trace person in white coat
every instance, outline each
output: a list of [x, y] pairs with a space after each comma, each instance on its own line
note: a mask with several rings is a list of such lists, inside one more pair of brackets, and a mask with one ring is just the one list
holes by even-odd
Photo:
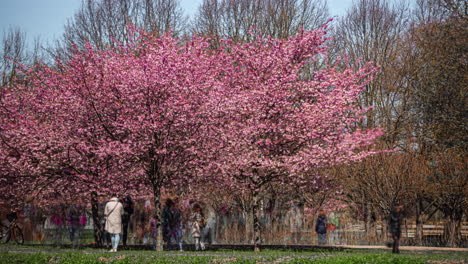
[[205, 244], [202, 236], [203, 232], [203, 228], [204, 229], [206, 225], [206, 221], [201, 207], [198, 203], [193, 206], [193, 212], [190, 217], [192, 238], [193, 237], [195, 241], [195, 250], [205, 250]]
[[111, 234], [111, 238], [112, 248], [109, 252], [117, 252], [117, 248], [119, 244], [120, 240], [120, 233], [122, 233], [122, 218], [124, 211], [123, 205], [119, 202], [118, 198], [114, 195], [106, 205], [104, 210], [105, 222], [105, 230]]

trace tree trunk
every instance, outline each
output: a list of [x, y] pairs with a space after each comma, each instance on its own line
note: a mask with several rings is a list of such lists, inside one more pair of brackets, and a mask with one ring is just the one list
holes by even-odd
[[259, 208], [260, 207], [259, 194], [257, 190], [254, 191], [253, 200], [252, 212], [253, 218], [253, 225], [254, 249], [255, 253], [260, 251], [261, 241], [261, 231], [260, 222], [258, 218]]
[[[162, 220], [161, 197], [161, 191], [165, 177], [161, 172], [161, 166], [158, 162], [156, 158], [156, 154], [154, 149], [150, 148], [148, 151], [149, 162], [149, 166], [147, 172], [147, 176], [151, 183], [153, 188], [154, 202], [155, 210], [154, 214], [154, 218], [156, 222], [156, 251], [163, 251], [163, 247]], [[157, 137], [155, 134], [155, 140]]]
[[252, 242], [252, 224], [253, 220], [252, 213], [252, 209], [250, 208], [251, 209], [246, 209], [244, 213], [245, 213], [245, 243], [249, 244], [250, 243]]
[[363, 210], [363, 214], [365, 225], [365, 232], [368, 233], [370, 228], [370, 212], [367, 204], [364, 204], [362, 208]]
[[388, 224], [386, 218], [387, 217], [381, 217], [382, 221], [381, 219], [382, 227], [382, 232], [381, 241], [387, 241], [388, 239]]
[[459, 241], [461, 241], [461, 228], [463, 213], [458, 212], [454, 211], [449, 216], [449, 221], [445, 224], [444, 231], [444, 235], [446, 242], [446, 246], [451, 247], [456, 247]]
[[[383, 216], [380, 212], [377, 216], [377, 222], [380, 223], [380, 234], [376, 234], [378, 235], [379, 242], [386, 241], [386, 231], [387, 233], [386, 221], [385, 221]], [[376, 231], [379, 232], [379, 231], [376, 227]]]
[[416, 224], [415, 239], [418, 245], [422, 245], [423, 235], [423, 226], [424, 222], [422, 218], [423, 217], [422, 212], [423, 205], [421, 200], [418, 200], [416, 206]]
[[161, 215], [162, 215], [160, 195], [161, 195], [161, 192], [162, 184], [159, 183], [153, 184], [153, 187], [154, 201], [155, 209], [154, 215], [156, 222], [156, 251], [163, 251], [163, 242], [162, 227], [161, 223], [162, 219]]
[[101, 225], [100, 218], [98, 212], [99, 208], [99, 204], [97, 196], [97, 194], [94, 190], [91, 194], [91, 207], [93, 223], [94, 238], [97, 246], [102, 248], [103, 244], [104, 233], [103, 226]]

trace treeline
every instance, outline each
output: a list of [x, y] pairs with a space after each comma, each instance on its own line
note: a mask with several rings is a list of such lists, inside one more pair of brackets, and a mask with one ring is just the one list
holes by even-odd
[[[435, 219], [445, 220], [444, 243], [448, 246], [462, 245], [461, 226], [468, 213], [467, 128], [467, 34], [467, 2], [462, 0], [417, 0], [415, 4], [404, 1], [370, 0], [356, 0], [343, 16], [327, 22], [330, 16], [326, 0], [204, 0], [192, 18], [185, 16], [179, 2], [168, 0], [87, 0], [67, 23], [63, 37], [52, 44], [42, 45], [37, 41], [32, 52], [26, 48], [26, 35], [19, 29], [11, 29], [4, 35], [1, 66], [3, 88], [19, 78], [17, 64], [32, 65], [42, 60], [59, 69], [77, 53], [86, 49], [89, 42], [96, 49], [105, 50], [116, 45], [128, 43], [135, 37], [127, 25], [143, 28], [157, 36], [168, 34], [186, 41], [195, 35], [210, 37], [209, 46], [215, 49], [221, 46], [224, 38], [240, 43], [254, 41], [257, 35], [285, 39], [304, 30], [315, 29], [328, 22], [328, 54], [302, 70], [303, 79], [311, 78], [317, 70], [323, 70], [333, 64], [340, 68], [361, 67], [370, 61], [379, 67], [373, 80], [366, 84], [358, 102], [363, 111], [369, 109], [357, 125], [362, 129], [381, 127], [385, 132], [379, 143], [381, 149], [397, 149], [391, 153], [379, 153], [359, 163], [336, 166], [325, 171], [331, 176], [324, 184], [304, 188], [298, 193], [295, 188], [279, 189], [272, 185], [264, 196], [265, 206], [274, 206], [292, 199], [307, 207], [318, 207], [332, 198], [352, 209], [358, 219], [365, 221], [368, 236], [377, 236], [376, 223], [385, 219], [394, 204], [403, 203], [409, 216], [415, 218], [417, 226], [416, 240], [422, 242], [422, 224]], [[221, 206], [227, 200], [234, 200], [248, 213], [253, 205], [250, 199], [213, 188], [207, 188], [204, 197], [216, 206]], [[171, 190], [182, 193], [188, 190]]]

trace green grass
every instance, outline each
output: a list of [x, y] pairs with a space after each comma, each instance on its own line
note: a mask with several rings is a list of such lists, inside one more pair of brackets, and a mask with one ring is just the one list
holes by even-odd
[[173, 251], [157, 252], [146, 250], [125, 250], [114, 253], [109, 253], [101, 249], [93, 249], [87, 248], [82, 250], [66, 249], [58, 249], [51, 247], [29, 246], [9, 246], [1, 245], [0, 250], [0, 264], [40, 264], [44, 263], [51, 264], [57, 263], [68, 264], [74, 263], [79, 264], [97, 263], [101, 264], [112, 263], [120, 264], [129, 263], [157, 264], [180, 263], [210, 264], [239, 263], [256, 264], [279, 263], [288, 263], [292, 264], [309, 263], [329, 264], [333, 263], [342, 264], [381, 264], [413, 264], [468, 263], [463, 261], [468, 259], [468, 252], [451, 252], [432, 254], [405, 252], [400, 255], [395, 255], [383, 250], [348, 250], [338, 251], [308, 250], [298, 251], [276, 250], [265, 250], [261, 252], [224, 250], [197, 252], [190, 251], [182, 252]]

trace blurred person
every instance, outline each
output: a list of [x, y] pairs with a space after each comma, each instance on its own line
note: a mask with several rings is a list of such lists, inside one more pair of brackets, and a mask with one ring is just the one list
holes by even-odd
[[78, 205], [71, 204], [73, 205], [70, 205], [67, 211], [67, 220], [69, 236], [73, 248], [75, 248], [79, 246], [80, 229], [80, 217], [81, 215], [77, 206]]
[[315, 230], [318, 235], [318, 244], [321, 245], [326, 245], [327, 241], [327, 219], [326, 215], [324, 211], [320, 211], [320, 212], [316, 221]]
[[127, 244], [128, 233], [128, 229], [131, 217], [134, 211], [134, 204], [130, 196], [128, 194], [123, 201], [124, 213], [123, 218], [122, 216], [123, 231], [123, 235], [122, 240], [123, 246], [126, 246]]
[[86, 208], [85, 206], [80, 206], [79, 208], [80, 215], [79, 219], [78, 234], [78, 238], [81, 245], [81, 239], [85, 229], [88, 219], [87, 215]]
[[151, 215], [149, 221], [150, 232], [149, 232], [152, 242], [153, 247], [152, 245], [153, 250], [156, 250], [157, 242], [157, 222], [154, 216], [155, 215]]
[[124, 211], [122, 203], [121, 204], [115, 194], [106, 205], [104, 211], [105, 221], [105, 229], [111, 236], [112, 249], [108, 252], [116, 252], [120, 241], [120, 235], [122, 232], [122, 216], [124, 215]]
[[172, 241], [173, 241], [178, 245], [178, 249], [183, 252], [182, 237], [183, 233], [182, 232], [182, 215], [178, 205], [178, 199], [175, 199], [172, 203], [169, 209], [169, 216], [168, 229], [169, 227], [168, 243], [169, 247], [172, 247]]
[[399, 204], [395, 205], [393, 209], [392, 209], [388, 219], [388, 225], [389, 235], [392, 237], [393, 241], [392, 249], [392, 253], [398, 254], [400, 253], [399, 249], [399, 245], [401, 236], [401, 224], [403, 216], [402, 217], [402, 212], [403, 206]]
[[339, 217], [338, 213], [334, 212], [331, 212], [328, 216], [327, 232], [329, 233], [328, 238], [329, 236], [329, 244], [332, 245], [338, 245], [339, 243], [339, 237], [338, 230], [337, 230], [339, 226]]
[[33, 217], [34, 219], [36, 209], [34, 205], [34, 196], [32, 195], [27, 195], [25, 199], [25, 203], [22, 211], [19, 216], [22, 218], [22, 222], [24, 238], [25, 241], [33, 241], [34, 236], [33, 233], [34, 233], [33, 226]]
[[62, 241], [63, 231], [65, 223], [65, 205], [61, 204], [54, 206], [53, 214], [51, 216], [50, 221], [53, 226], [55, 230], [54, 236], [54, 240], [55, 246], [59, 247], [62, 245]]
[[290, 231], [291, 232], [294, 244], [299, 244], [301, 240], [302, 231], [303, 225], [303, 215], [301, 209], [303, 206], [303, 204], [299, 202], [294, 204], [293, 205], [288, 214], [289, 215], [289, 219]]
[[168, 198], [167, 198], [165, 202], [165, 205], [162, 212], [162, 224], [163, 240], [166, 245], [169, 245], [170, 235], [170, 230], [171, 212], [171, 208], [174, 203], [172, 199]]
[[202, 240], [206, 243], [210, 244], [208, 245], [216, 244], [215, 237], [216, 239], [216, 227], [217, 223], [216, 216], [216, 212], [214, 208], [210, 206], [207, 211], [206, 221], [206, 225], [203, 230], [202, 236]]
[[152, 243], [153, 237], [153, 230], [152, 226], [156, 220], [154, 218], [154, 211], [155, 211], [154, 207], [151, 203], [150, 200], [146, 200], [144, 206], [143, 214], [141, 217], [141, 221], [143, 222], [142, 226], [143, 230], [143, 244], [145, 245], [149, 245]]
[[192, 237], [194, 238], [195, 242], [195, 250], [205, 250], [205, 244], [202, 238], [203, 227], [204, 228], [206, 224], [206, 222], [202, 210], [201, 206], [197, 203], [193, 205], [193, 211], [190, 217], [191, 229]]

